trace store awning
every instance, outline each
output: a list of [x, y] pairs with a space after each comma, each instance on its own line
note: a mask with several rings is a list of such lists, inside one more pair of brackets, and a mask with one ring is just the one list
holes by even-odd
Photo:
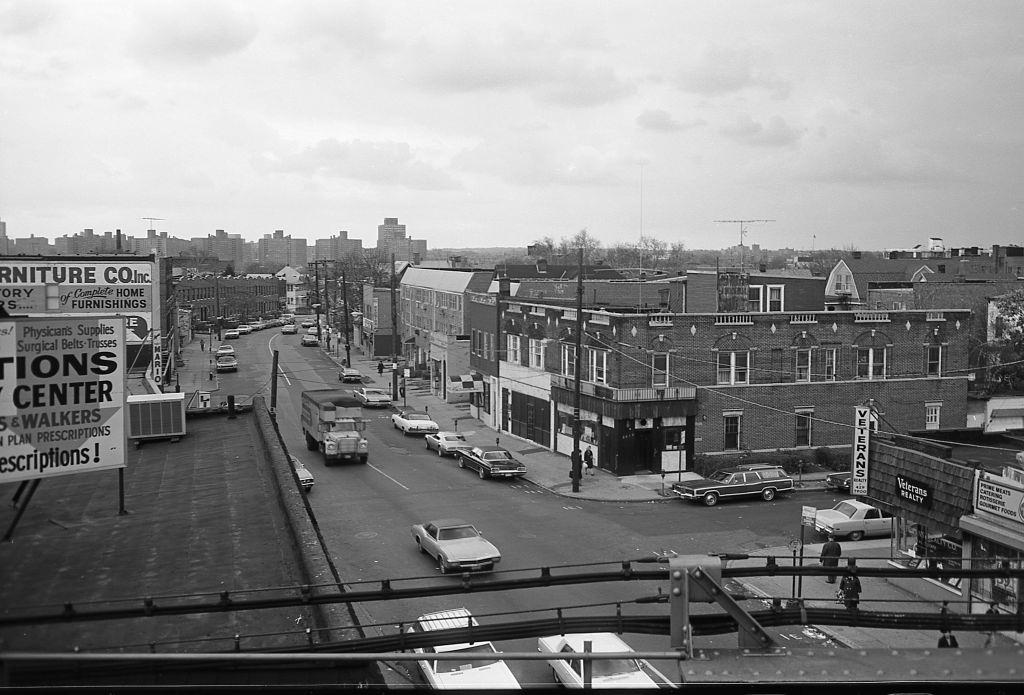
[[1017, 550], [1024, 551], [1024, 539], [1019, 530], [1016, 531], [974, 514], [969, 514], [961, 517], [958, 523], [961, 529], [973, 535], [982, 537]]
[[483, 376], [478, 373], [469, 373], [471, 374], [453, 375], [449, 375], [448, 380], [448, 392], [453, 393], [481, 393], [483, 390]]
[[1002, 409], [992, 409], [989, 421], [985, 429], [986, 432], [1000, 432], [1011, 430], [1024, 428], [1024, 408], [1000, 408]]

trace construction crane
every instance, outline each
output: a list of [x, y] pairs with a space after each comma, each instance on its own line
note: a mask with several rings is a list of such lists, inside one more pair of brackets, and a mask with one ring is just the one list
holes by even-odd
[[743, 220], [713, 220], [717, 223], [739, 223], [740, 270], [741, 274], [744, 269], [744, 237], [747, 231], [744, 225], [752, 223], [767, 223], [776, 221], [772, 219], [747, 219]]
[[155, 231], [155, 226], [152, 224], [156, 221], [165, 221], [165, 218], [143, 217], [142, 219], [148, 221], [150, 225], [147, 231]]

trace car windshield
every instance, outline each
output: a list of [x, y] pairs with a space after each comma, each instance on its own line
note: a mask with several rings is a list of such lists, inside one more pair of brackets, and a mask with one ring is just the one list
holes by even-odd
[[593, 663], [593, 677], [606, 677], [637, 672], [643, 670], [637, 659], [611, 659], [609, 660], [595, 660]]
[[[435, 661], [434, 666], [435, 673], [447, 673], [458, 672], [470, 668], [477, 668], [496, 664], [499, 660], [495, 658], [482, 658], [469, 660]], [[461, 653], [474, 654], [481, 653], [492, 654], [496, 651], [492, 644], [488, 643], [469, 645], [462, 648], [452, 650], [445, 653]]]
[[832, 509], [848, 517], [852, 517], [855, 513], [857, 508], [853, 505], [847, 502], [840, 502]]
[[378, 390], [366, 390], [365, 393], [368, 396], [378, 396], [385, 397], [388, 395], [384, 391]]
[[430, 419], [427, 415], [420, 413], [410, 413], [405, 416], [407, 420], [414, 420], [425, 421]]
[[462, 435], [450, 435], [443, 438], [446, 442], [465, 442], [466, 438]]
[[729, 480], [732, 474], [726, 471], [720, 470], [713, 473], [709, 476], [710, 481], [711, 480], [726, 482]]
[[485, 453], [483, 458], [487, 460], [513, 460], [512, 456], [508, 452], [502, 451], [492, 451]]
[[225, 355], [218, 358], [218, 362], [220, 362], [229, 363], [234, 361], [234, 358], [230, 356]]
[[439, 529], [438, 536], [438, 540], [452, 540], [478, 537], [479, 535], [476, 529], [472, 526], [468, 526], [452, 527]]

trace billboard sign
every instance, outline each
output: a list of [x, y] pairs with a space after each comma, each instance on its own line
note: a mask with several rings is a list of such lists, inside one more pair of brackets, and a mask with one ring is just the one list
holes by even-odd
[[867, 488], [869, 461], [869, 443], [872, 420], [871, 407], [855, 407], [854, 437], [852, 459], [851, 494], [856, 496], [867, 495]]
[[978, 479], [976, 488], [975, 507], [977, 511], [992, 514], [1002, 519], [1024, 524], [1024, 488], [1015, 485], [1008, 479], [999, 480], [992, 478], [983, 477]]
[[0, 261], [0, 303], [9, 315], [122, 315], [128, 318], [128, 343], [143, 343], [148, 339], [157, 311], [154, 300], [157, 277], [156, 263], [149, 261], [96, 261], [19, 260], [7, 258]]
[[0, 320], [0, 484], [25, 480], [121, 467], [125, 467], [125, 319], [118, 317], [44, 318]]

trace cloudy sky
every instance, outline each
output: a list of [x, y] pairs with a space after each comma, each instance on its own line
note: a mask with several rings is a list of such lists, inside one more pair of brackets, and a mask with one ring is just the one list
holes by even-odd
[[827, 0], [751, 2], [559, 0], [186, 1], [0, 0], [0, 215], [12, 236], [72, 234], [84, 228], [141, 235], [155, 216], [157, 229], [185, 239], [221, 228], [253, 240], [276, 229], [312, 240], [345, 230], [371, 247], [383, 217], [397, 217], [432, 247], [513, 245], [587, 229], [605, 243], [631, 240], [643, 233], [698, 249], [735, 245], [739, 226], [719, 219], [773, 219], [750, 227], [746, 242], [764, 246], [884, 248], [913, 246], [937, 235], [953, 246], [1019, 243], [1024, 239], [1024, 2]]

